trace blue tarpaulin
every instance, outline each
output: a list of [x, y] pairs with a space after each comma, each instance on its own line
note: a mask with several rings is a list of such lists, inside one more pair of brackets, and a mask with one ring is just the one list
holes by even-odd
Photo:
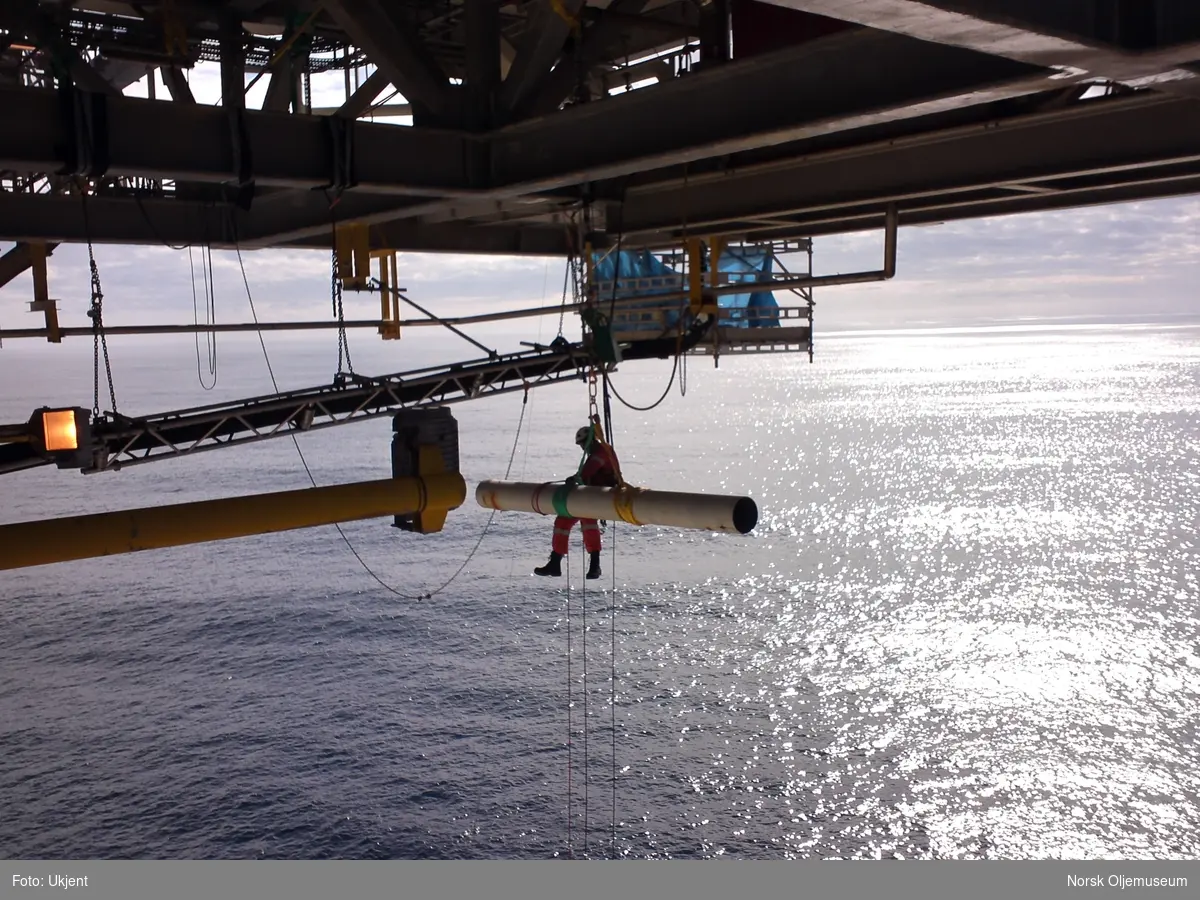
[[[602, 285], [600, 302], [613, 299], [612, 281], [617, 274], [616, 299], [637, 296], [677, 293], [687, 289], [682, 274], [648, 251], [621, 251], [602, 258], [597, 256], [594, 267], [594, 279]], [[779, 307], [772, 291], [749, 291], [745, 293], [721, 295], [717, 299], [722, 327], [779, 327], [779, 318], [771, 312]], [[675, 326], [678, 319], [677, 309], [685, 309], [686, 301], [658, 301], [649, 300], [622, 307], [623, 314], [615, 324], [618, 331], [661, 331]], [[771, 280], [773, 256], [769, 251], [752, 249], [725, 250], [719, 259], [718, 270], [726, 275], [729, 283], [745, 282], [749, 284]], [[642, 307], [659, 308], [664, 305], [672, 306], [661, 320], [649, 313], [638, 315], [637, 310]]]

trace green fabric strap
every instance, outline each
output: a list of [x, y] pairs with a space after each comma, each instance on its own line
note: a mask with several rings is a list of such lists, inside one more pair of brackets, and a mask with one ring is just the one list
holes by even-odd
[[570, 486], [564, 485], [556, 489], [552, 497], [552, 502], [557, 514], [564, 517], [571, 518], [572, 516], [568, 511], [566, 501], [568, 496], [572, 489]]

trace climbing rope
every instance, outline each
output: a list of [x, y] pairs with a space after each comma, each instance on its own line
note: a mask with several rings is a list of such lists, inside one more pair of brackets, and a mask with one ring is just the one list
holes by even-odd
[[570, 570], [570, 553], [564, 557], [567, 565], [566, 576], [566, 645], [567, 700], [567, 852], [569, 857], [574, 858], [573, 829], [573, 785], [572, 781], [573, 771], [573, 692], [572, 665], [573, 655], [572, 650]]
[[[616, 858], [616, 789], [617, 777], [616, 754], [616, 630], [615, 625], [616, 607], [616, 549], [618, 524], [615, 520], [612, 524], [611, 545], [610, 637], [610, 686], [611, 786], [611, 829], [610, 852]], [[603, 382], [603, 403], [605, 436], [611, 448], [614, 442], [612, 423], [609, 380], [605, 371]], [[617, 474], [621, 497], [629, 498], [629, 492], [619, 465]], [[619, 514], [623, 517], [632, 518], [631, 509], [627, 517], [625, 509], [618, 509]], [[617, 459], [614, 448], [613, 458]]]
[[[589, 721], [587, 651], [586, 577], [582, 584], [580, 605], [582, 657], [583, 731], [583, 829], [584, 855], [586, 859], [589, 847], [589, 805], [588, 788], [590, 780], [589, 754], [588, 749]], [[586, 565], [587, 557], [586, 546], [583, 546], [583, 556]]]
[[616, 668], [615, 664], [616, 652], [616, 630], [615, 625], [616, 607], [616, 561], [617, 523], [614, 521], [611, 542], [611, 576], [612, 580], [610, 608], [610, 708], [611, 720], [610, 724], [611, 744], [611, 840], [610, 844], [612, 857], [616, 858], [616, 829], [617, 825], [616, 810], [617, 773], [616, 756]]
[[562, 338], [564, 325], [565, 314], [567, 303], [567, 295], [569, 283], [573, 268], [571, 255], [568, 257], [564, 271], [564, 278], [557, 333], [557, 338]]
[[[193, 309], [194, 323], [197, 329], [194, 335], [197, 374], [200, 385], [205, 391], [213, 391], [217, 382], [217, 335], [215, 330], [208, 332], [205, 340], [208, 359], [208, 373], [211, 378], [211, 384], [206, 383], [201, 367], [199, 321], [194, 260], [190, 244], [188, 248], [189, 266], [193, 297]], [[205, 298], [205, 324], [216, 325], [215, 306], [215, 285], [212, 278], [211, 247], [207, 245], [201, 255], [201, 267]]]
[[[366, 573], [383, 588], [392, 594], [406, 600], [417, 601], [428, 600], [445, 590], [462, 572], [478, 550], [494, 519], [495, 511], [493, 509], [475, 545], [464, 561], [449, 579], [436, 589], [416, 596], [407, 595], [388, 584], [367, 564], [338, 523], [333, 523], [344, 543]], [[275, 391], [279, 394], [279, 389], [260, 326], [237, 236], [236, 223], [232, 222], [234, 245], [248, 301], [270, 378]], [[524, 399], [505, 478], [509, 478], [524, 419], [529, 389], [526, 384]], [[294, 432], [290, 435], [308, 479], [314, 488], [317, 484]]]
[[99, 403], [100, 390], [99, 367], [101, 351], [103, 355], [112, 413], [117, 413], [117, 406], [111, 365], [103, 322], [103, 292], [90, 234], [90, 227], [85, 189], [81, 182], [77, 182], [80, 191], [85, 237], [88, 249], [91, 284], [91, 302], [87, 314], [91, 320], [94, 340], [93, 369], [94, 369], [93, 418], [98, 418], [100, 414]]
[[[611, 785], [610, 852], [616, 858], [616, 787], [617, 777], [616, 754], [616, 626], [616, 558], [617, 524], [614, 520], [612, 534], [610, 625], [610, 693]], [[587, 588], [586, 577], [582, 585], [580, 608], [582, 643], [583, 721], [583, 802], [584, 856], [588, 854], [590, 843], [590, 697], [588, 681], [587, 626]], [[606, 373], [602, 371], [604, 420], [602, 425], [597, 403], [597, 371], [594, 365], [588, 377], [590, 429], [583, 456], [585, 461], [595, 443], [605, 444], [612, 450], [612, 420], [609, 384]], [[619, 516], [626, 521], [636, 523], [632, 513], [632, 493], [637, 490], [626, 483], [614, 450], [612, 457], [617, 483], [617, 508]], [[568, 553], [567, 586], [568, 626], [568, 683], [571, 684], [570, 589], [570, 553]], [[572, 816], [571, 768], [572, 746], [568, 745], [568, 821]], [[585, 567], [590, 555], [586, 545], [582, 546]], [[571, 732], [570, 711], [571, 696], [570, 691], [568, 695], [569, 737]], [[569, 846], [572, 850], [570, 823], [568, 833]]]
[[677, 352], [674, 358], [672, 372], [666, 387], [657, 400], [647, 406], [639, 406], [628, 401], [610, 384], [611, 392], [623, 406], [635, 411], [644, 412], [652, 411], [663, 403], [669, 394], [674, 383], [679, 364], [681, 353]]
[[687, 355], [683, 354], [677, 353], [677, 359], [679, 362], [679, 382], [680, 396], [686, 396], [687, 386]]
[[[605, 423], [606, 432], [611, 435], [611, 413], [609, 409], [609, 391], [615, 396], [621, 404], [634, 411], [645, 412], [651, 411], [661, 405], [669, 394], [678, 373], [681, 379], [681, 395], [686, 395], [686, 356], [681, 349], [684, 335], [684, 300], [680, 306], [677, 316], [677, 338], [672, 369], [667, 385], [660, 397], [648, 406], [639, 406], [626, 401], [611, 384], [606, 370], [604, 374], [606, 418]], [[621, 268], [621, 249], [623, 241], [623, 232], [618, 232], [615, 248], [616, 260], [614, 269], [613, 286], [609, 302], [609, 313], [608, 318], [611, 323], [615, 312]], [[683, 235], [687, 234], [687, 217], [685, 204], [683, 227]], [[686, 199], [687, 181], [687, 168], [685, 164], [684, 175], [684, 195]]]

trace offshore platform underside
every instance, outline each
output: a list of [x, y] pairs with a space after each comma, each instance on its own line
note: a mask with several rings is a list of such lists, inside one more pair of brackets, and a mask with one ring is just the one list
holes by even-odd
[[[883, 227], [889, 206], [902, 226], [1188, 193], [1200, 188], [1200, 4], [1189, 0], [405, 0], [8, 0], [0, 5], [0, 240], [268, 247], [329, 247], [333, 220], [367, 223], [373, 249], [564, 255], [575, 249], [570, 217], [587, 203], [594, 246], [619, 240], [625, 249], [677, 247], [685, 236], [718, 234], [749, 243]], [[195, 102], [186, 73], [201, 62], [220, 63], [220, 105]], [[345, 80], [341, 105], [313, 106], [310, 80], [333, 71]], [[125, 97], [121, 92], [156, 69], [166, 90], [151, 98]], [[0, 262], [0, 285], [27, 262], [20, 248]], [[249, 82], [267, 85], [261, 109], [246, 108]], [[86, 224], [77, 196], [81, 186], [91, 194]]]
[[[342, 371], [331, 385], [136, 418], [94, 408], [37, 412], [28, 423], [0, 427], [0, 473], [49, 464], [95, 471], [576, 378], [596, 379], [624, 359], [779, 350], [812, 352], [813, 287], [889, 279], [895, 272], [897, 229], [964, 219], [1200, 192], [1200, 4], [1194, 0], [197, 0], [5, 0], [0, 5], [0, 243], [0, 288], [28, 270], [45, 327], [0, 335], [60, 340], [64, 335], [170, 331], [171, 327], [104, 328], [95, 271], [90, 328], [62, 328], [46, 286], [46, 258], [65, 242], [244, 248], [332, 248], [333, 289], [374, 290], [381, 296], [381, 319], [335, 325], [377, 328], [383, 338], [399, 338], [401, 301], [445, 327], [549, 313], [547, 309], [499, 310], [446, 321], [408, 299], [398, 286], [397, 252], [563, 256], [573, 277], [572, 311], [583, 318], [583, 340], [495, 353], [467, 362], [370, 378]], [[876, 271], [813, 276], [813, 237], [882, 229], [884, 260]], [[333, 325], [255, 322], [179, 329], [210, 331]], [[808, 253], [807, 272], [773, 262], [793, 253]], [[790, 291], [799, 305], [780, 308], [771, 291]], [[441, 461], [456, 472], [457, 448]]]

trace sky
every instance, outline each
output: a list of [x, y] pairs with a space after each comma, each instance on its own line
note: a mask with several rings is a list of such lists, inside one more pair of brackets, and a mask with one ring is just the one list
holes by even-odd
[[[1200, 274], [1200, 200], [1199, 196], [1046, 213], [1026, 214], [899, 230], [897, 277], [885, 283], [832, 287], [816, 291], [816, 333], [863, 329], [971, 325], [1039, 319], [1140, 319], [1200, 316], [1194, 287]], [[559, 303], [565, 266], [561, 260], [440, 254], [401, 253], [399, 260], [400, 283], [414, 300], [444, 316]], [[113, 326], [193, 322], [193, 266], [202, 304], [199, 252], [161, 247], [96, 245], [95, 253], [105, 295], [105, 322]], [[262, 250], [242, 252], [260, 321], [330, 317], [329, 253], [325, 251]], [[90, 294], [85, 246], [63, 245], [50, 260], [50, 293], [59, 300], [61, 323], [85, 327]], [[882, 266], [882, 233], [863, 233], [817, 239], [814, 245], [814, 274], [875, 270]], [[222, 322], [250, 322], [251, 317], [236, 255], [213, 252], [216, 318]], [[39, 327], [42, 316], [27, 311], [33, 287], [27, 274], [0, 289], [0, 329]], [[514, 343], [557, 326], [554, 320], [530, 320], [485, 331]], [[217, 102], [220, 84], [216, 67], [197, 66], [191, 82], [199, 102]], [[313, 79], [313, 104], [338, 105], [345, 94], [341, 75]], [[372, 318], [378, 315], [377, 295], [345, 293], [346, 318]], [[260, 104], [265, 78], [248, 95], [249, 106]], [[145, 79], [126, 90], [128, 95], [146, 95]], [[785, 260], [793, 272], [800, 259]], [[0, 242], [0, 254], [12, 245]]]

